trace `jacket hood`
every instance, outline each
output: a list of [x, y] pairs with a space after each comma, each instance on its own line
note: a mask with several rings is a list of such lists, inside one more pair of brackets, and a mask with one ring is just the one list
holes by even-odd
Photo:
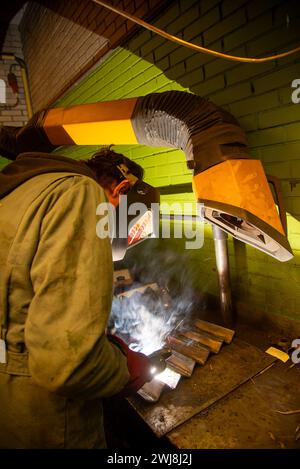
[[95, 180], [96, 180], [96, 176], [84, 162], [85, 161], [78, 161], [62, 156], [47, 153], [35, 152], [21, 153], [15, 161], [7, 165], [0, 173], [0, 200], [26, 181], [38, 175], [47, 173], [60, 172], [67, 172], [85, 175]]

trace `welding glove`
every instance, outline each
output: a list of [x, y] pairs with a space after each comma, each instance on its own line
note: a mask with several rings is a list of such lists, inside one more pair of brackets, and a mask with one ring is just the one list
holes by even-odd
[[121, 393], [122, 396], [127, 396], [137, 391], [147, 382], [153, 380], [153, 375], [150, 371], [152, 367], [151, 363], [148, 357], [142, 353], [132, 351], [123, 340], [118, 337], [110, 334], [106, 337], [113, 343], [126, 355], [127, 359], [127, 365], [130, 376], [129, 381]]

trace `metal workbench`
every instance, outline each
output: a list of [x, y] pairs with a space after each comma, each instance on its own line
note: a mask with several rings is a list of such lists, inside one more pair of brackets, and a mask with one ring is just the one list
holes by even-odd
[[[183, 380], [177, 390], [164, 392], [157, 404], [148, 404], [139, 399], [131, 399], [130, 403], [118, 401], [114, 406], [119, 417], [123, 413], [122, 421], [130, 422], [132, 439], [120, 426], [120, 437], [115, 446], [134, 448], [163, 448], [198, 449], [207, 448], [211, 449], [238, 448], [300, 448], [300, 440], [296, 438], [296, 431], [300, 423], [300, 367], [291, 365], [290, 361], [284, 364], [264, 353], [272, 339], [257, 328], [242, 326], [237, 329], [236, 339], [218, 355], [212, 357], [203, 368], [198, 368], [189, 380]], [[111, 430], [116, 438], [119, 429], [115, 428]]]

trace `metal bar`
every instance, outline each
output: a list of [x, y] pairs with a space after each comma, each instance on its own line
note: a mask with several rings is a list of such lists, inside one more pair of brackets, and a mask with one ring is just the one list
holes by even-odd
[[162, 393], [165, 384], [160, 381], [153, 379], [152, 381], [148, 383], [148, 382], [144, 384], [142, 388], [141, 388], [136, 392], [145, 400], [151, 402], [157, 402], [159, 399]]
[[167, 339], [168, 346], [173, 350], [182, 354], [192, 359], [203, 366], [207, 360], [210, 353], [209, 349], [208, 349], [196, 342], [183, 336], [177, 335], [175, 336], [169, 336]]
[[208, 333], [214, 337], [214, 339], [225, 341], [225, 343], [229, 344], [231, 343], [235, 333], [235, 331], [203, 320], [198, 319], [194, 321], [193, 325], [202, 331], [206, 333]]
[[157, 380], [162, 383], [166, 384], [169, 388], [174, 389], [176, 388], [181, 378], [181, 374], [177, 371], [174, 370], [170, 367], [166, 367], [165, 370], [155, 376], [155, 380]]
[[192, 359], [175, 351], [174, 350], [171, 356], [172, 357], [167, 358], [166, 360], [168, 367], [179, 373], [183, 376], [188, 377], [192, 376], [193, 371], [196, 363], [195, 360]]
[[210, 338], [209, 334], [205, 334], [201, 332], [191, 330], [187, 330], [187, 331], [180, 332], [188, 338], [200, 343], [200, 344], [204, 345], [209, 348], [211, 352], [215, 353], [219, 353], [221, 347], [223, 342], [223, 339], [217, 339], [216, 337], [212, 336]]
[[232, 300], [231, 293], [230, 277], [229, 262], [227, 240], [228, 234], [218, 227], [219, 226], [214, 225], [212, 227], [215, 250], [216, 262], [219, 282], [220, 292], [220, 299], [221, 309], [223, 320], [226, 325], [231, 325], [233, 321]]

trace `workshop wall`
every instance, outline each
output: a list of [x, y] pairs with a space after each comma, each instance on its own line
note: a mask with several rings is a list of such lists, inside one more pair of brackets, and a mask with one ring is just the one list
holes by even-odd
[[[130, 22], [89, 0], [42, 0], [41, 4], [34, 1], [29, 2], [20, 25], [23, 45], [30, 79], [32, 102], [34, 111], [46, 107], [65, 91], [86, 71], [110, 50], [118, 45], [133, 33], [135, 29], [134, 23]], [[166, 2], [161, 0], [117, 0], [112, 3], [117, 6], [146, 19], [151, 19]]]
[[[55, 105], [69, 105], [139, 96], [158, 91], [182, 90], [204, 96], [233, 113], [246, 131], [252, 155], [262, 161], [267, 173], [277, 176], [281, 179], [284, 199], [288, 213], [288, 235], [295, 257], [287, 263], [281, 263], [254, 249], [231, 240], [229, 244], [233, 291], [239, 309], [245, 311], [246, 304], [250, 315], [262, 315], [268, 313], [300, 320], [300, 105], [292, 102], [292, 81], [300, 77], [300, 60], [297, 54], [275, 61], [259, 64], [243, 64], [215, 58], [184, 48], [140, 28], [135, 36], [107, 55], [81, 80], [58, 101]], [[263, 56], [279, 53], [296, 47], [299, 42], [299, 26], [300, 6], [298, 0], [197, 0], [176, 0], [171, 2], [153, 23], [164, 30], [197, 44], [220, 51], [242, 56]], [[151, 247], [157, 255], [152, 257], [163, 272], [165, 258], [166, 267], [170, 267], [170, 258], [177, 262], [177, 272], [183, 265], [185, 274], [189, 272], [194, 284], [204, 291], [218, 295], [211, 227], [205, 226], [206, 237], [203, 249], [184, 251], [184, 241], [179, 240], [152, 242]], [[148, 182], [159, 187], [191, 182], [191, 173], [187, 170], [182, 152], [168, 149], [158, 149], [141, 146], [120, 146], [116, 148], [144, 166]], [[25, 28], [23, 33], [26, 59], [29, 63], [32, 92], [35, 108], [41, 104], [46, 91], [47, 97], [54, 95], [53, 88], [58, 89], [62, 86], [59, 76], [65, 68], [65, 54], [58, 48], [55, 53], [56, 63], [48, 49], [45, 71], [33, 66], [33, 59], [29, 59], [29, 40]], [[85, 158], [94, 151], [93, 147], [71, 147], [60, 150], [63, 154], [77, 158]], [[163, 200], [193, 201], [193, 195], [189, 192], [184, 194], [164, 196]], [[149, 260], [149, 250], [144, 242], [138, 249], [139, 259]], [[74, 48], [74, 67], [78, 55], [71, 35], [68, 39]], [[37, 58], [37, 49], [31, 44], [32, 54]], [[49, 78], [42, 84], [46, 74]], [[170, 253], [168, 260], [164, 253]]]
[[[21, 69], [17, 62], [13, 60], [0, 60], [0, 79], [5, 82], [3, 94], [5, 95], [5, 102], [0, 101], [0, 125], [21, 126], [25, 124], [28, 118], [24, 92], [24, 88], [21, 73]], [[19, 29], [17, 24], [11, 24], [8, 29], [3, 47], [3, 52], [13, 54], [22, 59], [23, 57], [23, 52]], [[13, 90], [9, 84], [8, 75], [10, 71], [13, 72], [16, 78], [18, 90]], [[0, 162], [0, 168], [1, 166], [1, 160]], [[3, 81], [1, 86], [3, 86]]]

